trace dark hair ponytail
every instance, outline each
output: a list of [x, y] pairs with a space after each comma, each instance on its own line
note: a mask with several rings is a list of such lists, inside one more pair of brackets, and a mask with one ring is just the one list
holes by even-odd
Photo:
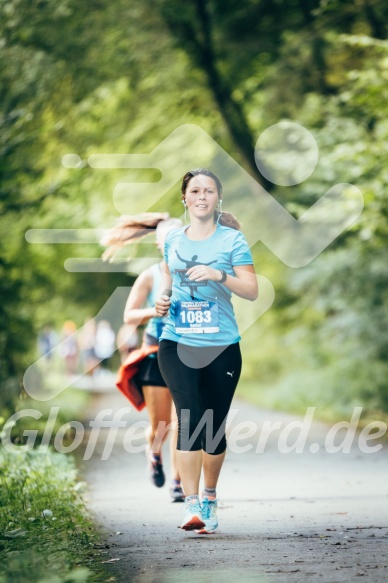
[[222, 211], [222, 212], [216, 210], [214, 214], [214, 218], [215, 222], [223, 226], [225, 226], [236, 230], [240, 230], [241, 226], [239, 222], [235, 216], [230, 213]]
[[[186, 173], [182, 180], [181, 190], [183, 199], [189, 182], [194, 176], [203, 175], [207, 176], [213, 179], [216, 185], [218, 193], [219, 199], [223, 198], [222, 197], [222, 185], [220, 180], [214, 173], [207, 169], [203, 168], [197, 168]], [[240, 224], [238, 220], [230, 213], [216, 210], [214, 214], [214, 220], [217, 224], [238, 230], [240, 230]]]

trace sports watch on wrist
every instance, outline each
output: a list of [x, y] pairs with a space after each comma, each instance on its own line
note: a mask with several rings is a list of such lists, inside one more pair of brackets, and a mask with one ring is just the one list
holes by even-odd
[[221, 269], [222, 270], [218, 270], [220, 271], [222, 276], [220, 280], [218, 280], [219, 283], [223, 283], [225, 282], [227, 278], [227, 274], [225, 270]]

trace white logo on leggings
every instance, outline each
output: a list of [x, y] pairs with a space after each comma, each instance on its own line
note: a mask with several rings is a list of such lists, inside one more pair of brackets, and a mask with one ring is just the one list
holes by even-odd
[[232, 377], [233, 377], [234, 371], [230, 372], [229, 373], [228, 370], [226, 374], [231, 376]]

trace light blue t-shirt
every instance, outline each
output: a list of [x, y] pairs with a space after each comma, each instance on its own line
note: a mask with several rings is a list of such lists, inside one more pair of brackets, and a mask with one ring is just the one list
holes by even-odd
[[[238, 342], [240, 338], [231, 299], [231, 293], [223, 284], [212, 281], [188, 283], [185, 271], [191, 267], [199, 264], [208, 265], [216, 269], [224, 269], [228, 275], [234, 275], [233, 266], [253, 264], [253, 260], [249, 247], [243, 234], [239, 231], [225, 226], [217, 225], [216, 231], [207, 239], [198, 241], [189, 239], [185, 232], [189, 226], [184, 227], [170, 231], [166, 239], [164, 252], [165, 260], [168, 265], [172, 279], [172, 294], [169, 314], [160, 339], [166, 339], [192, 346], [226, 346]], [[176, 331], [188, 328], [187, 319], [195, 322], [195, 312], [201, 311], [194, 308], [194, 314], [187, 315], [189, 310], [181, 307], [202, 300], [207, 303], [203, 309], [211, 310], [212, 314], [209, 318], [209, 322], [215, 321], [218, 331], [212, 333], [211, 322], [208, 329], [199, 333], [181, 333]], [[206, 311], [199, 315], [201, 323], [206, 321]], [[196, 324], [200, 328], [206, 324]]]
[[[161, 283], [162, 278], [160, 265], [159, 263], [151, 266], [150, 269], [152, 274], [153, 280], [153, 285], [151, 290], [147, 297], [147, 301], [146, 303], [147, 307], [154, 307], [157, 299], [160, 293]], [[167, 319], [166, 317], [156, 317], [149, 320], [144, 331], [146, 335], [147, 334], [155, 339], [159, 339]]]

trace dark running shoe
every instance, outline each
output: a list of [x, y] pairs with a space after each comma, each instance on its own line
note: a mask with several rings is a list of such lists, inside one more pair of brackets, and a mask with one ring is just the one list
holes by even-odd
[[146, 451], [151, 481], [155, 486], [159, 488], [164, 486], [165, 482], [165, 475], [164, 473], [160, 455], [154, 454], [151, 451], [148, 445]]
[[171, 501], [174, 502], [184, 502], [185, 500], [185, 495], [181, 486], [181, 485], [172, 484], [170, 487], [170, 491]]

